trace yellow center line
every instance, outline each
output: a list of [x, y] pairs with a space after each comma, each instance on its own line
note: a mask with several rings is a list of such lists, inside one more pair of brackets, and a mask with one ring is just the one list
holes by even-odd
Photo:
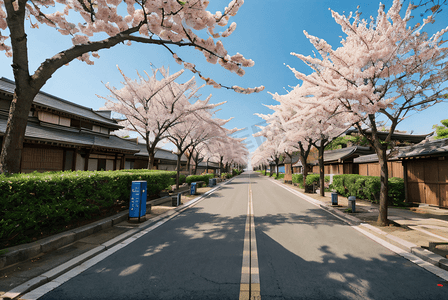
[[258, 262], [257, 248], [256, 243], [255, 228], [252, 195], [252, 191], [250, 179], [250, 175], [249, 175], [248, 198], [248, 205], [243, 251], [243, 257], [239, 300], [245, 300], [250, 299], [257, 300], [261, 299], [260, 292], [260, 286]]

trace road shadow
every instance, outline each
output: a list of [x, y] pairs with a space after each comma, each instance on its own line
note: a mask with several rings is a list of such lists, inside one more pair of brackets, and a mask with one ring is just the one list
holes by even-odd
[[349, 252], [342, 253], [333, 246], [323, 245], [318, 248], [306, 251], [302, 249], [288, 249], [263, 231], [256, 230], [262, 300], [269, 299], [445, 299], [448, 292], [448, 288], [436, 286], [442, 283], [441, 279], [408, 261], [394, 254], [369, 255], [365, 257], [355, 249]]

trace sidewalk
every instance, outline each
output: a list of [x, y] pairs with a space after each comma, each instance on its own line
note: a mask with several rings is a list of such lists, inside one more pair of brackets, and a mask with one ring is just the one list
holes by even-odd
[[412, 253], [425, 261], [443, 269], [448, 271], [448, 209], [443, 209], [426, 205], [408, 208], [388, 207], [388, 219], [393, 222], [388, 226], [378, 226], [376, 223], [379, 211], [379, 205], [364, 200], [356, 199], [356, 208], [354, 213], [348, 212], [348, 198], [338, 195], [338, 205], [333, 206], [331, 199], [331, 192], [326, 192], [324, 198], [318, 194], [305, 194], [302, 188], [271, 179], [296, 191], [304, 196], [316, 201], [321, 207], [334, 214], [342, 218], [352, 225], [361, 227], [366, 230], [371, 234], [394, 245], [407, 252]]
[[[0, 275], [0, 299], [16, 299], [20, 295], [52, 280], [58, 276], [80, 265], [89, 259], [105, 251], [129, 238], [137, 233], [163, 222], [173, 217], [178, 213], [193, 205], [214, 188], [202, 187], [197, 190], [197, 194], [192, 196], [183, 194], [181, 199], [183, 204], [177, 207], [171, 206], [171, 198], [157, 206], [152, 206], [151, 211], [146, 214], [146, 220], [138, 223], [128, 221], [128, 211], [124, 211], [114, 216], [53, 236], [32, 243], [9, 248], [9, 264], [6, 260], [5, 256], [1, 256]], [[14, 259], [22, 261], [11, 264]]]

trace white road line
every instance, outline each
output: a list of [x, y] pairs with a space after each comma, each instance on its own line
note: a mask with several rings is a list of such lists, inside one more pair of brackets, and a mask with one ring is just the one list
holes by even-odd
[[250, 180], [250, 174], [249, 174], [248, 197], [248, 205], [245, 232], [243, 251], [243, 257], [241, 277], [240, 292], [239, 300], [246, 300], [250, 299], [257, 300], [261, 299], [260, 290], [260, 285], [257, 250], [255, 230], [254, 215], [252, 196], [252, 192]]

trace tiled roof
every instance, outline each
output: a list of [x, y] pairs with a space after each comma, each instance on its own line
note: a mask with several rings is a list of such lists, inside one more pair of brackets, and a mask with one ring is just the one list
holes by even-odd
[[[155, 159], [157, 159], [172, 160], [177, 161], [177, 155], [168, 150], [163, 149], [159, 148], [156, 148], [155, 157]], [[135, 144], [135, 142], [129, 141], [122, 139], [128, 143], [132, 144], [132, 145], [140, 150], [141, 151], [135, 154], [137, 156], [149, 157], [148, 152], [146, 148], [146, 144]], [[182, 154], [181, 159], [182, 162], [186, 162], [187, 158], [183, 155]]]
[[292, 158], [288, 157], [290, 156], [285, 155], [285, 157], [282, 163], [283, 164], [291, 164], [291, 159], [293, 164], [298, 163], [296, 162], [300, 161], [300, 156], [298, 155], [292, 155]]
[[[432, 135], [435, 132], [432, 132], [427, 134], [417, 135], [399, 132], [394, 132], [392, 135], [392, 140], [397, 141], [406, 142], [419, 143], [426, 139], [427, 137]], [[378, 131], [378, 134], [379, 138], [383, 140], [388, 136], [389, 132]], [[352, 133], [358, 133], [358, 129], [350, 129], [346, 131], [347, 136], [348, 135]], [[364, 129], [363, 131], [367, 133], [367, 134], [371, 134], [371, 129]]]
[[353, 147], [349, 147], [335, 150], [325, 151], [324, 154], [324, 162], [329, 162], [343, 160], [361, 155], [370, 154], [374, 152], [369, 148], [371, 147], [355, 146], [351, 146]]
[[[405, 158], [421, 156], [438, 155], [447, 155], [448, 151], [448, 139], [441, 139], [432, 141], [426, 140], [416, 145], [411, 146], [401, 147], [395, 149], [396, 153], [393, 154], [388, 160], [396, 160]], [[376, 154], [369, 155], [365, 155], [354, 159], [354, 163], [361, 163], [378, 162], [378, 158]]]
[[448, 139], [441, 139], [439, 140], [429, 141], [427, 140], [419, 144], [409, 147], [407, 151], [403, 152], [398, 155], [399, 158], [404, 158], [421, 156], [434, 155], [447, 155], [448, 151]]
[[[115, 121], [109, 118], [105, 117], [103, 113], [96, 113], [93, 109], [85, 107], [51, 95], [43, 92], [39, 92], [33, 101], [35, 105], [43, 106], [49, 108], [76, 116], [84, 118], [104, 124], [114, 128], [122, 128]], [[12, 94], [14, 93], [15, 85], [13, 81], [7, 79], [2, 77], [0, 80], [0, 90], [2, 90]]]
[[[354, 163], [363, 163], [378, 162], [378, 157], [376, 153], [368, 155], [363, 155], [358, 157], [353, 160]], [[400, 147], [396, 148], [392, 156], [389, 157], [388, 161], [398, 160], [398, 156], [409, 149], [410, 147], [408, 146], [406, 147]], [[390, 150], [387, 150], [387, 154], [389, 155], [390, 154]]]
[[[104, 136], [100, 136], [93, 134], [68, 131], [55, 128], [40, 126], [38, 123], [28, 122], [25, 135], [25, 139], [43, 141], [64, 143], [72, 145], [89, 147], [94, 146], [131, 151], [136, 152], [140, 150], [133, 145], [117, 137], [112, 135], [108, 137]], [[7, 120], [0, 118], [0, 134], [5, 134], [6, 128]]]

